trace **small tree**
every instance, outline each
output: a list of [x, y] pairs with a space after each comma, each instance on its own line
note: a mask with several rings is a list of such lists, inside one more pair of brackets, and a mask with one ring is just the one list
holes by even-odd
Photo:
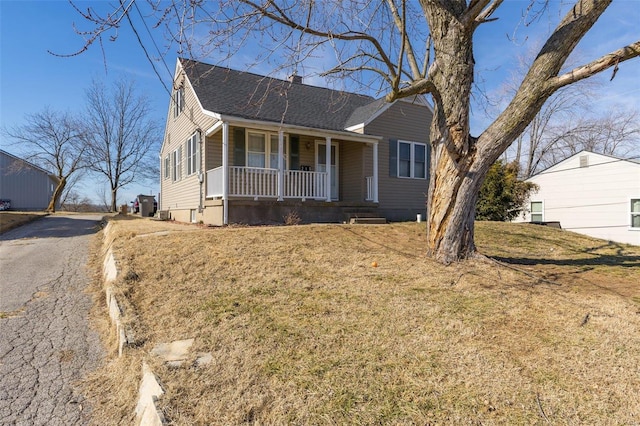
[[159, 139], [158, 126], [150, 119], [151, 113], [148, 101], [145, 96], [136, 94], [133, 81], [120, 80], [115, 83], [111, 92], [102, 84], [95, 81], [87, 91], [87, 109], [85, 122], [88, 133], [88, 153], [91, 160], [89, 169], [105, 178], [109, 186], [111, 211], [117, 211], [117, 196], [118, 190], [138, 180], [152, 179], [157, 176], [156, 146]]
[[480, 191], [476, 208], [476, 218], [479, 220], [502, 221], [509, 221], [515, 218], [523, 209], [531, 193], [538, 190], [538, 186], [534, 183], [522, 181], [518, 179], [519, 171], [519, 165], [517, 162], [505, 163], [499, 159], [489, 170]]
[[85, 155], [87, 149], [84, 138], [85, 134], [81, 123], [69, 113], [63, 113], [52, 110], [47, 107], [42, 112], [26, 115], [25, 124], [4, 131], [4, 133], [14, 141], [14, 145], [19, 145], [26, 152], [25, 159], [50, 171], [57, 177], [58, 181], [46, 211], [55, 212], [66, 187], [76, 181], [79, 174], [86, 166]]

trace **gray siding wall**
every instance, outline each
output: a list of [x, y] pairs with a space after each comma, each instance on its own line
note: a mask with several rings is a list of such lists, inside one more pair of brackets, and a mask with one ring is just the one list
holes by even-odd
[[340, 147], [340, 172], [341, 200], [349, 202], [351, 201], [360, 202], [365, 200], [366, 196], [366, 180], [364, 172], [364, 161], [363, 157], [365, 150], [365, 145], [361, 143], [351, 142], [341, 142]]
[[48, 174], [43, 171], [33, 167], [27, 163], [0, 152], [0, 199], [10, 199], [12, 210], [43, 210], [47, 208], [55, 188], [56, 182], [50, 178]]
[[[429, 132], [432, 114], [428, 107], [407, 102], [398, 101], [364, 128], [364, 133], [381, 136], [385, 138], [379, 143], [378, 151], [379, 161], [379, 209], [390, 220], [415, 220], [417, 213], [425, 213], [426, 195], [428, 191], [428, 179], [415, 179], [390, 176], [389, 165], [389, 145], [391, 140], [400, 140], [425, 143], [429, 146]], [[365, 172], [372, 175], [371, 164], [367, 163], [365, 167]], [[370, 155], [363, 156], [367, 162]], [[427, 167], [430, 162], [427, 158]]]

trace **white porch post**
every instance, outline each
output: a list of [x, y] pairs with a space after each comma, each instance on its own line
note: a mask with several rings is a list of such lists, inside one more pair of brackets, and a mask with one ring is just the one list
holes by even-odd
[[379, 202], [378, 195], [378, 183], [379, 179], [378, 164], [378, 142], [373, 143], [373, 200], [374, 204]]
[[229, 126], [228, 122], [223, 122], [222, 127], [222, 182], [223, 190], [222, 188], [223, 208], [223, 224], [226, 225], [228, 224], [228, 193], [229, 169], [228, 164], [229, 142]]
[[284, 189], [284, 135], [282, 129], [278, 133], [278, 170], [277, 189], [278, 201], [283, 201]]
[[326, 140], [326, 152], [325, 159], [327, 178], [326, 183], [327, 197], [326, 202], [332, 202], [331, 191], [331, 183], [332, 178], [331, 171], [331, 137], [327, 135]]

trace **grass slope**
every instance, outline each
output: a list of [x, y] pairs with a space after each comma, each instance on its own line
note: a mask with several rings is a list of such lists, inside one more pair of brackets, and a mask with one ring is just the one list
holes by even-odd
[[40, 218], [48, 214], [44, 212], [29, 212], [7, 211], [2, 211], [0, 214], [0, 234], [27, 223]]
[[[116, 221], [115, 253], [123, 271], [117, 285], [139, 318], [138, 335], [143, 343], [96, 373], [86, 383], [93, 395], [96, 423], [129, 423], [138, 382], [122, 380], [125, 373], [138, 372], [143, 357], [151, 363], [168, 391], [159, 403], [171, 424], [544, 424], [634, 424], [640, 422], [640, 247], [612, 244], [562, 231], [523, 224], [477, 223], [476, 240], [480, 251], [495, 260], [467, 262], [446, 267], [424, 258], [424, 224], [408, 223], [377, 226], [324, 225], [206, 229], [140, 220]], [[198, 353], [211, 352], [214, 360], [206, 367], [169, 368], [147, 354], [156, 343], [195, 337], [193, 360]]]

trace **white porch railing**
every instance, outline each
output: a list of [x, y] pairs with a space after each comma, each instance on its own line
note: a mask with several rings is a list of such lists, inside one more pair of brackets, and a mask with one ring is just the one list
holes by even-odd
[[283, 198], [290, 198], [313, 199], [327, 199], [327, 172], [300, 171], [294, 170], [286, 170], [284, 173], [284, 189]]
[[223, 170], [222, 166], [217, 168], [213, 169], [206, 172], [206, 197], [223, 197]]
[[[243, 167], [232, 165], [229, 169], [229, 181], [228, 196], [234, 196], [260, 198], [275, 198], [279, 197], [278, 184], [278, 170], [274, 169]], [[316, 199], [326, 199], [328, 194], [327, 183], [327, 172], [300, 171], [294, 170], [284, 170], [283, 179], [282, 198]], [[207, 178], [206, 197], [223, 197], [222, 173], [224, 168], [219, 167], [206, 172]]]
[[367, 176], [366, 179], [366, 191], [367, 189], [366, 196], [366, 201], [373, 201], [374, 199], [374, 180], [373, 176]]
[[229, 169], [229, 196], [235, 196], [258, 197], [277, 197], [277, 181], [278, 169], [255, 168], [232, 166]]

